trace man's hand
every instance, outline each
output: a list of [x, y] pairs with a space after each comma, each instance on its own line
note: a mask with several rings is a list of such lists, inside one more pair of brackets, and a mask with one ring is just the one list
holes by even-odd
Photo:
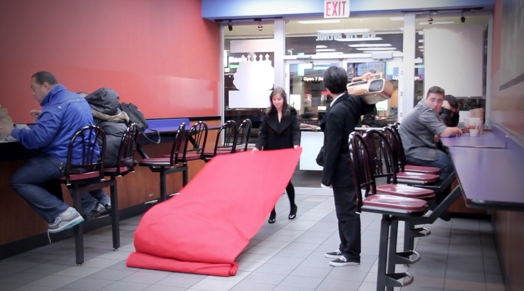
[[11, 126], [5, 125], [7, 124], [3, 124], [1, 125], [0, 126], [0, 137], [5, 137], [11, 135], [11, 133], [13, 129], [13, 127]]
[[259, 149], [255, 147], [256, 148], [253, 148], [251, 152], [252, 154], [259, 151]]
[[33, 122], [37, 122], [36, 121], [41, 113], [41, 110], [31, 110], [30, 113], [31, 117], [33, 121]]

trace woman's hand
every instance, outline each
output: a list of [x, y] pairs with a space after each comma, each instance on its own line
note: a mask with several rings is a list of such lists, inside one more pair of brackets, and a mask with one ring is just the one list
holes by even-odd
[[253, 148], [251, 152], [252, 154], [259, 151], [259, 149], [255, 147], [256, 148]]
[[294, 145], [294, 149], [300, 148], [299, 147], [299, 145]]

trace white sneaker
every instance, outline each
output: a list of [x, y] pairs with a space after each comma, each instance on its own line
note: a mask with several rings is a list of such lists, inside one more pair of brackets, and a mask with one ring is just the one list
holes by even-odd
[[84, 218], [79, 214], [75, 208], [69, 207], [68, 209], [57, 217], [49, 224], [48, 231], [50, 233], [55, 233], [63, 231], [63, 230], [71, 228], [76, 225], [84, 221]]
[[337, 258], [343, 257], [343, 256], [340, 250], [336, 249], [338, 250], [336, 250], [332, 252], [326, 252], [325, 255], [326, 258], [335, 259], [339, 259]]
[[342, 256], [334, 260], [329, 263], [331, 266], [338, 267], [344, 266], [359, 265], [360, 263], [360, 261], [352, 260], [348, 260], [346, 257]]

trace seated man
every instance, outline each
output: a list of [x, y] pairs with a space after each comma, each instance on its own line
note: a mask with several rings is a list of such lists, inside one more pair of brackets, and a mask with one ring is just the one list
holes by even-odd
[[453, 95], [445, 95], [444, 98], [444, 102], [443, 100], [442, 106], [439, 112], [439, 116], [446, 126], [455, 127], [458, 125], [459, 121], [459, 116], [460, 104]]
[[[39, 149], [41, 153], [15, 172], [10, 179], [11, 187], [45, 220], [49, 223], [48, 232], [53, 233], [62, 231], [80, 223], [84, 220], [80, 214], [61, 199], [62, 195], [60, 187], [53, 187], [53, 193], [49, 192], [48, 183], [64, 175], [69, 144], [74, 134], [84, 127], [93, 124], [93, 118], [88, 103], [77, 94], [69, 91], [62, 85], [58, 84], [56, 79], [50, 72], [42, 71], [33, 75], [31, 79], [32, 94], [43, 108], [36, 121], [35, 126], [30, 129], [24, 129], [0, 127], [0, 134], [10, 134], [28, 149]], [[80, 157], [82, 149], [78, 147], [73, 150], [73, 157]]]
[[[458, 136], [462, 135], [462, 131], [456, 127], [449, 127], [444, 124], [438, 115], [444, 100], [444, 89], [435, 86], [428, 89], [426, 97], [417, 104], [412, 111], [403, 118], [399, 131], [402, 141], [406, 157], [407, 163], [416, 165], [437, 167], [441, 169], [441, 181], [445, 180], [453, 173], [454, 169], [453, 165], [449, 157], [444, 151], [437, 149], [437, 142], [440, 137]], [[438, 200], [442, 201], [446, 197], [441, 195]]]

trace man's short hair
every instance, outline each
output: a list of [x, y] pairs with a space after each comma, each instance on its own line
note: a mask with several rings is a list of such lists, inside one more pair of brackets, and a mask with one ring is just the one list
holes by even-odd
[[325, 71], [324, 76], [324, 85], [330, 92], [334, 94], [338, 94], [343, 93], [347, 91], [347, 87], [348, 80], [347, 73], [345, 69], [341, 67], [331, 66]]
[[440, 94], [444, 96], [445, 94], [445, 90], [442, 88], [438, 86], [434, 86], [429, 88], [426, 96], [426, 97], [430, 96], [428, 95], [432, 93]]
[[41, 71], [32, 75], [32, 78], [35, 78], [36, 83], [40, 85], [41, 85], [45, 82], [46, 82], [51, 85], [56, 85], [57, 83], [57, 81], [55, 77], [50, 72], [46, 71]]
[[459, 103], [456, 98], [452, 95], [445, 95], [444, 98], [444, 100], [448, 101], [449, 105], [450, 103], [451, 108], [458, 109], [459, 107]]

